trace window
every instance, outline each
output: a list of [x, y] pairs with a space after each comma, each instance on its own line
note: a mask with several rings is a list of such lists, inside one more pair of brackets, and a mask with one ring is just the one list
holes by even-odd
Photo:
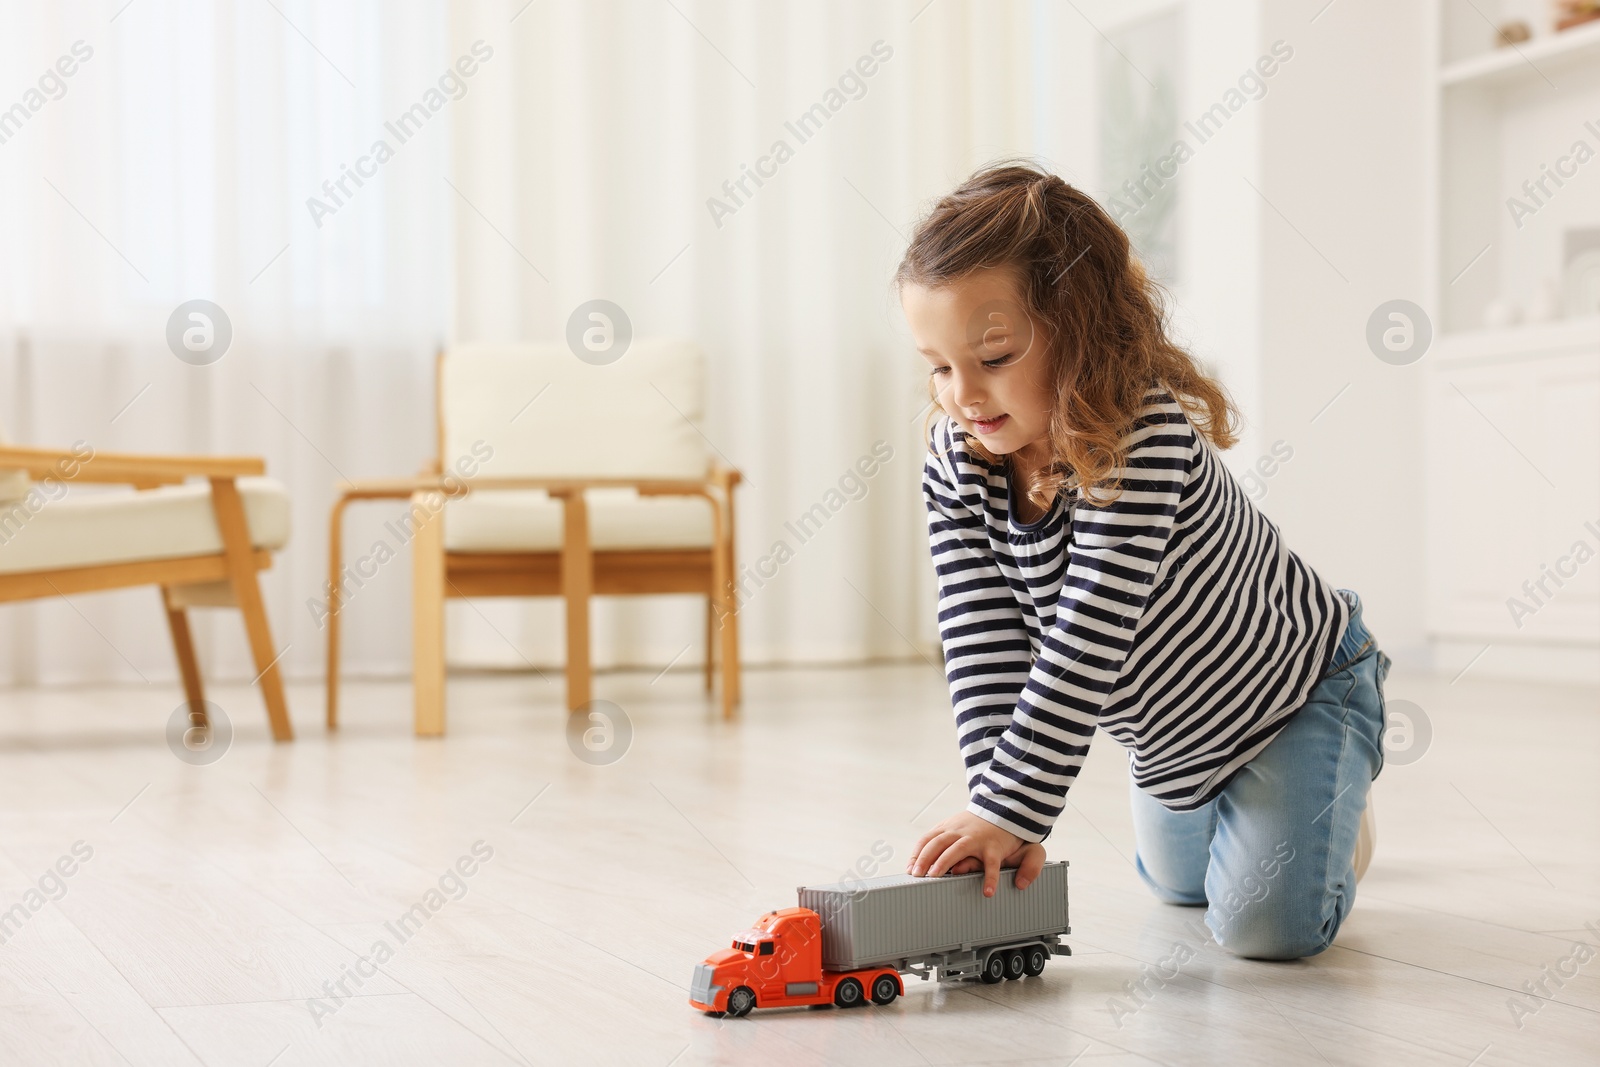
[[763, 956], [769, 956], [773, 954], [774, 944], [772, 941], [761, 942], [759, 954]]

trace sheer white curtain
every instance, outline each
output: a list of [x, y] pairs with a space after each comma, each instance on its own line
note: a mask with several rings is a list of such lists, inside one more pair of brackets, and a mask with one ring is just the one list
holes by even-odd
[[[0, 148], [0, 419], [20, 441], [117, 449], [261, 453], [294, 495], [294, 540], [266, 579], [273, 624], [292, 677], [320, 672], [322, 634], [307, 603], [322, 593], [330, 486], [336, 478], [409, 473], [432, 454], [432, 351], [441, 340], [557, 339], [576, 305], [600, 297], [624, 307], [637, 335], [686, 335], [702, 344], [710, 366], [708, 442], [749, 478], [738, 499], [746, 658], [757, 663], [936, 657], [919, 480], [924, 377], [887, 284], [916, 213], [981, 162], [1035, 152], [1078, 181], [1090, 29], [1044, 3], [649, 0], [402, 4], [136, 2], [130, 6], [10, 5], [0, 58], [17, 93], [81, 39], [94, 53]], [[152, 593], [138, 591], [0, 609], [0, 682], [173, 678], [174, 669]], [[601, 603], [594, 624], [598, 663], [692, 666], [701, 655], [702, 606], [690, 598]], [[455, 663], [510, 666], [561, 661], [561, 618], [553, 601], [451, 605], [451, 654]], [[389, 565], [349, 605], [346, 663], [352, 672], [404, 672], [409, 655], [408, 567]], [[166, 319], [181, 301], [214, 299], [233, 319], [233, 348], [208, 368], [182, 364], [165, 346]], [[202, 655], [211, 673], [251, 676], [236, 617], [218, 615], [204, 624]], [[353, 511], [348, 544], [359, 553], [400, 505]], [[389, 128], [429, 101], [440, 104], [419, 127]]]
[[[0, 45], [4, 109], [20, 103], [0, 131], [0, 419], [19, 442], [64, 446], [82, 438], [99, 450], [260, 453], [293, 494], [292, 544], [264, 579], [276, 637], [291, 675], [320, 670], [319, 633], [305, 603], [324, 582], [327, 509], [337, 477], [412, 472], [430, 450], [432, 351], [447, 331], [450, 293], [448, 114], [435, 117], [390, 160], [333, 214], [315, 221], [306, 204], [380, 139], [398, 101], [415, 102], [451, 61], [445, 5], [165, 2], [6, 5]], [[170, 680], [176, 671], [153, 591], [136, 590], [0, 607], [0, 682]], [[180, 303], [197, 298], [215, 301], [232, 321], [232, 347], [212, 366], [184, 364], [166, 346], [167, 318]], [[380, 587], [365, 594], [394, 622], [352, 634], [354, 653], [405, 665], [405, 589]], [[252, 676], [237, 615], [200, 612], [201, 657], [213, 675]]]

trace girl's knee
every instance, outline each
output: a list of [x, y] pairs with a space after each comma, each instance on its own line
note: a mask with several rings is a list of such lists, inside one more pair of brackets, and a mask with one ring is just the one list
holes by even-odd
[[1213, 906], [1207, 914], [1207, 922], [1219, 946], [1241, 958], [1263, 960], [1290, 960], [1314, 956], [1326, 950], [1331, 945], [1340, 924], [1337, 918], [1325, 921], [1313, 916], [1299, 918], [1274, 909], [1247, 908], [1231, 913]]
[[1291, 960], [1317, 955], [1329, 947], [1353, 901], [1353, 894], [1344, 886], [1330, 883], [1318, 872], [1321, 867], [1284, 842], [1268, 855], [1260, 850], [1236, 850], [1212, 865], [1206, 882], [1210, 905], [1205, 919], [1218, 945], [1237, 957], [1264, 960]]

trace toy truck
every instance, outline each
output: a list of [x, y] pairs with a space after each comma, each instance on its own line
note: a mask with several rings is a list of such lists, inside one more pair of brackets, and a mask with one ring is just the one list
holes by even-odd
[[904, 992], [901, 975], [914, 974], [924, 981], [936, 972], [939, 981], [977, 978], [988, 983], [1039, 975], [1052, 954], [1071, 955], [1060, 935], [1069, 934], [1067, 862], [1046, 863], [1038, 879], [1025, 890], [1016, 890], [1009, 872], [1003, 875], [994, 898], [982, 896], [983, 872], [937, 878], [894, 876], [798, 889], [799, 906], [769, 912], [694, 969], [689, 1000], [694, 1007], [714, 1016], [744, 1016], [757, 1007], [835, 1005], [842, 1008], [889, 1004]]

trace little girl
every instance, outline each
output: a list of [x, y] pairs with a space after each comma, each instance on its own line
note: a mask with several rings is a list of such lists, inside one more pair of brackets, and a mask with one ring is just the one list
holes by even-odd
[[1205, 920], [1219, 944], [1241, 957], [1288, 960], [1326, 950], [1349, 912], [1370, 848], [1368, 789], [1382, 766], [1383, 680], [1390, 664], [1362, 622], [1358, 597], [1332, 588], [1287, 546], [1217, 457], [1235, 442], [1236, 413], [1222, 388], [1165, 335], [1157, 289], [1133, 257], [1125, 235], [1092, 199], [1059, 178], [1027, 166], [1003, 165], [982, 170], [940, 201], [916, 230], [896, 276], [910, 330], [931, 368], [931, 391], [945, 414], [934, 421], [922, 480], [938, 586], [942, 645], [969, 790], [969, 804], [919, 839], [907, 870], [919, 876], [984, 869], [986, 895], [993, 895], [1001, 866], [1016, 866], [1018, 888], [1031, 882], [1097, 726], [1129, 749], [1137, 872], [1160, 900], [1208, 907]]

